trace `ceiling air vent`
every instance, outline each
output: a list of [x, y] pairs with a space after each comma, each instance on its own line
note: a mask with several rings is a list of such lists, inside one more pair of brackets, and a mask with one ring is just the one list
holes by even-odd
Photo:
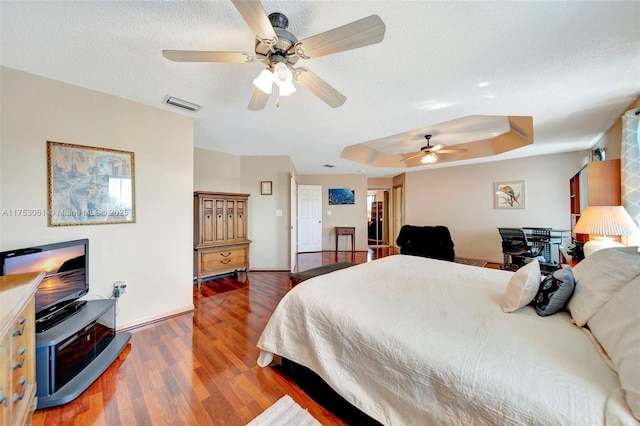
[[201, 106], [193, 103], [176, 98], [171, 96], [167, 96], [162, 102], [176, 107], [188, 110], [193, 112], [197, 112], [198, 110], [202, 108]]
[[324, 167], [331, 168], [335, 167], [335, 165], [330, 164], [326, 164], [322, 166]]

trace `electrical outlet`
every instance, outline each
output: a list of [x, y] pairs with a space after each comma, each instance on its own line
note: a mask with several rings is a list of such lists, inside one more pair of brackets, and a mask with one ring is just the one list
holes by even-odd
[[123, 295], [127, 286], [125, 281], [120, 280], [115, 282], [114, 283], [113, 297], [117, 299]]

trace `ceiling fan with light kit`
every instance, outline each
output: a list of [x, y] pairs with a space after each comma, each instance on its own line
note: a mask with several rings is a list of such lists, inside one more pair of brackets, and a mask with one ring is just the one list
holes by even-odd
[[256, 61], [262, 62], [266, 67], [254, 81], [255, 89], [248, 106], [249, 110], [255, 111], [264, 109], [275, 84], [278, 90], [279, 96], [287, 96], [296, 91], [295, 81], [331, 107], [335, 108], [343, 105], [347, 98], [333, 87], [305, 67], [294, 67], [300, 59], [310, 59], [337, 53], [378, 43], [383, 40], [386, 28], [380, 17], [373, 15], [307, 38], [299, 41], [291, 32], [287, 31], [288, 19], [284, 14], [277, 12], [267, 15], [259, 0], [231, 0], [234, 5], [255, 36], [255, 53], [218, 51], [163, 50], [162, 54], [167, 59], [178, 62], [209, 62], [250, 63]]
[[435, 163], [439, 159], [436, 153], [441, 154], [445, 154], [462, 153], [467, 152], [467, 149], [462, 149], [446, 148], [446, 145], [440, 144], [433, 146], [430, 145], [430, 141], [433, 136], [429, 134], [424, 136], [427, 141], [427, 145], [421, 147], [419, 152], [407, 154], [406, 156], [403, 156], [402, 160], [405, 161], [411, 160], [422, 156], [421, 163], [428, 164]]

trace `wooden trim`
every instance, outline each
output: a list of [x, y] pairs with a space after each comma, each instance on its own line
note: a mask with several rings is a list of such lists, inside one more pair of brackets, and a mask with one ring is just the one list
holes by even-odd
[[209, 196], [215, 195], [213, 196], [234, 197], [248, 197], [252, 194], [236, 193], [219, 192], [205, 191], [195, 191], [193, 196], [198, 196], [202, 195]]

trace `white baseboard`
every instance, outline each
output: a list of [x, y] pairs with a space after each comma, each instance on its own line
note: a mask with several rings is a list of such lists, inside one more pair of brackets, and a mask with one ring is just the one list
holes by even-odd
[[189, 305], [167, 311], [163, 313], [153, 316], [138, 319], [129, 323], [121, 323], [117, 325], [116, 331], [127, 330], [140, 327], [172, 317], [178, 315], [194, 311], [194, 304]]

